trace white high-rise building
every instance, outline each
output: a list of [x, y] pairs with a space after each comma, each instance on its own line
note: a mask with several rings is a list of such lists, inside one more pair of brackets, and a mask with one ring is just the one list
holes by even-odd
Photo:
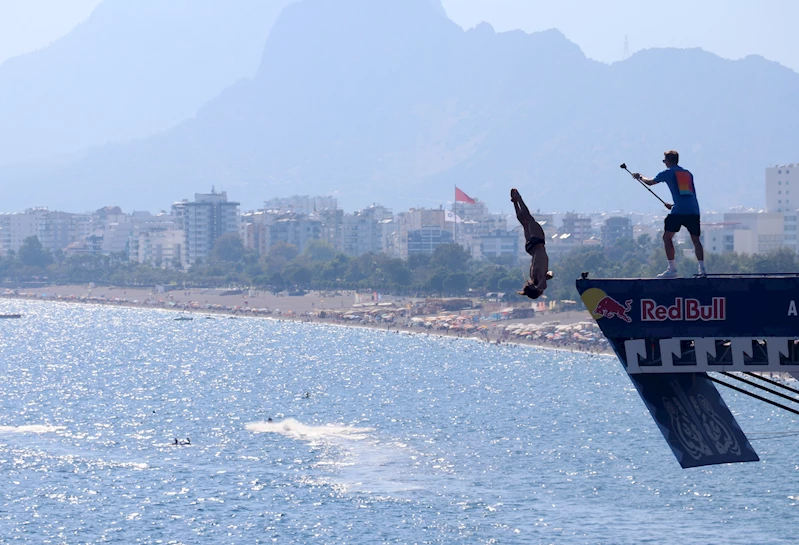
[[[724, 230], [721, 235], [729, 237], [731, 234], [733, 238], [733, 251], [740, 254], [760, 254], [774, 252], [784, 247], [784, 237], [785, 213], [771, 213], [743, 212], [741, 213], [724, 213]], [[730, 248], [727, 243], [726, 248]]]
[[6, 255], [10, 252], [17, 252], [26, 238], [33, 236], [39, 236], [39, 226], [41, 221], [47, 213], [47, 209], [43, 208], [27, 209], [24, 213], [4, 213], [0, 214], [0, 255]]
[[206, 260], [217, 238], [224, 234], [231, 233], [239, 234], [239, 202], [228, 202], [226, 192], [216, 193], [212, 187], [212, 192], [208, 194], [195, 194], [195, 202], [183, 201], [173, 204], [172, 212], [178, 227], [182, 227], [185, 233], [184, 255], [182, 259], [184, 266], [189, 266], [200, 260]]
[[171, 268], [181, 268], [182, 251], [185, 238], [185, 233], [181, 230], [176, 229], [151, 227], [144, 229], [135, 229], [130, 238], [130, 260], [149, 264], [154, 267]]
[[790, 164], [771, 167], [766, 169], [766, 204], [767, 212], [779, 213], [794, 212], [799, 208], [799, 164]]
[[264, 210], [278, 212], [289, 212], [298, 214], [311, 215], [314, 211], [329, 210], [335, 210], [337, 207], [337, 198], [328, 196], [319, 196], [311, 197], [306, 195], [304, 196], [294, 196], [286, 198], [274, 198], [264, 202]]
[[799, 249], [799, 239], [797, 239], [797, 211], [799, 207], [799, 195], [795, 192], [799, 191], [799, 164], [788, 164], [766, 168], [766, 198], [767, 212], [784, 214], [784, 246], [795, 251]]
[[342, 240], [343, 252], [348, 255], [359, 256], [369, 253], [380, 253], [385, 250], [384, 243], [382, 222], [392, 219], [391, 211], [379, 205], [374, 205], [368, 208], [352, 214], [345, 214], [342, 219]]
[[156, 267], [169, 268], [181, 268], [183, 248], [185, 237], [184, 231], [177, 226], [173, 216], [163, 213], [153, 215], [148, 212], [133, 212], [131, 219], [131, 229], [128, 243], [130, 260], [141, 263], [146, 263]]
[[450, 230], [455, 222], [448, 222], [452, 225], [447, 225], [446, 219], [447, 213], [452, 214], [452, 212], [441, 209], [412, 209], [397, 215], [398, 246], [400, 258], [407, 259], [409, 255], [416, 253], [432, 253], [439, 244], [452, 243], [454, 239], [453, 234]]

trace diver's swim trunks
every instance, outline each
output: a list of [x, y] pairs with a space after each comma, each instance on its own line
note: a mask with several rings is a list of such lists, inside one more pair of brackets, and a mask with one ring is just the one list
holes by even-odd
[[532, 250], [533, 252], [534, 247], [540, 244], [545, 244], [545, 239], [540, 238], [536, 237], [532, 237], [526, 241], [525, 249], [528, 254], [532, 255]]

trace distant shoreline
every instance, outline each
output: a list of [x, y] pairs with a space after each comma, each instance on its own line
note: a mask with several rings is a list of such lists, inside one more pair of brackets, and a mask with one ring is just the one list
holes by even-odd
[[[155, 294], [152, 290], [108, 287], [93, 288], [73, 286], [52, 286], [34, 291], [21, 290], [0, 292], [0, 300], [9, 299], [42, 302], [58, 302], [121, 307], [166, 310], [189, 315], [194, 318], [205, 315], [250, 318], [262, 318], [347, 327], [357, 327], [414, 334], [424, 334], [442, 337], [468, 339], [495, 344], [515, 344], [557, 351], [598, 355], [614, 355], [609, 347], [602, 350], [588, 350], [572, 342], [565, 341], [551, 342], [511, 336], [503, 329], [493, 326], [504, 326], [513, 322], [492, 322], [492, 327], [480, 330], [463, 331], [429, 328], [400, 323], [362, 323], [334, 317], [319, 317], [320, 310], [336, 313], [357, 311], [352, 305], [353, 297], [349, 294], [332, 296], [316, 293], [303, 297], [276, 296], [265, 292], [254, 292], [247, 294], [225, 295], [219, 290], [193, 290]], [[591, 319], [587, 312], [549, 314], [514, 322], [525, 324], [542, 324], [546, 318], [551, 321], [565, 318], [568, 323], [576, 323], [581, 320]], [[396, 302], [406, 303], [405, 299], [392, 298]], [[199, 305], [213, 305], [215, 308], [204, 308]]]

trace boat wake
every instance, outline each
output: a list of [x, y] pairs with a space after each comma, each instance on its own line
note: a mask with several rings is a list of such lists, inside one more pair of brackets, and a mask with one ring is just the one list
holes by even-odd
[[62, 426], [40, 425], [24, 425], [20, 426], [0, 426], [0, 434], [29, 433], [34, 433], [39, 434], [56, 432], [66, 428]]
[[267, 422], [256, 422], [245, 425], [247, 430], [258, 433], [277, 433], [295, 439], [309, 441], [329, 441], [338, 439], [355, 440], [365, 440], [374, 428], [362, 428], [340, 425], [330, 425], [316, 426], [303, 424], [292, 417], [281, 421]]
[[291, 418], [282, 421], [266, 422], [254, 422], [246, 425], [246, 430], [257, 433], [276, 433], [292, 439], [309, 443], [317, 452], [316, 460], [308, 467], [308, 472], [301, 480], [311, 485], [328, 485], [341, 492], [354, 493], [368, 493], [383, 498], [400, 499], [412, 491], [425, 488], [430, 475], [420, 467], [419, 455], [400, 442], [383, 440], [372, 433], [375, 429], [338, 425], [307, 425]]

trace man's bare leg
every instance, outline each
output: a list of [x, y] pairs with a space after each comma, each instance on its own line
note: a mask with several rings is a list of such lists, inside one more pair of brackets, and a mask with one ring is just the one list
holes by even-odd
[[511, 189], [511, 199], [514, 204], [517, 219], [523, 227], [526, 239], [534, 238], [546, 239], [542, 228], [530, 213], [528, 208], [521, 197], [520, 193], [515, 189]]
[[675, 248], [673, 242], [673, 238], [676, 233], [665, 231], [663, 235], [664, 247], [665, 253], [668, 261], [674, 261], [675, 257]]
[[694, 246], [695, 253], [697, 260], [701, 262], [704, 261], [704, 257], [703, 246], [700, 237], [698, 236], [691, 235], [691, 239]]

